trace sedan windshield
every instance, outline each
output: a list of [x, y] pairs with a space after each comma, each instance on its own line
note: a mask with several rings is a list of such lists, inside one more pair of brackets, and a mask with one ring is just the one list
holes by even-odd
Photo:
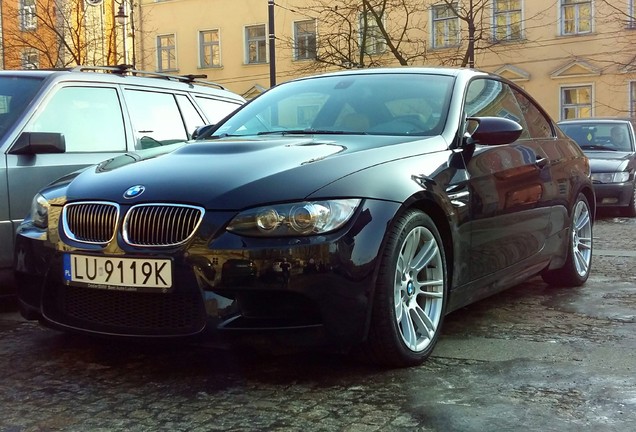
[[247, 105], [224, 123], [215, 131], [213, 137], [262, 135], [267, 134], [307, 134], [311, 133], [332, 134], [413, 135], [438, 135], [444, 127], [454, 78], [446, 75], [404, 74], [359, 74], [332, 76], [289, 82], [274, 88]]
[[587, 121], [578, 123], [560, 125], [561, 129], [569, 136], [576, 141], [583, 150], [600, 150], [630, 152], [634, 151], [630, 129], [627, 123], [609, 122], [597, 122]]
[[0, 79], [0, 138], [21, 115], [24, 110], [42, 84], [42, 79], [11, 76], [2, 76]]

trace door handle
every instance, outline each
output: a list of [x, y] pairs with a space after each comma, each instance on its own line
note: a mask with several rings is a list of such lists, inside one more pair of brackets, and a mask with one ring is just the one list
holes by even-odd
[[536, 158], [535, 165], [539, 167], [540, 168], [544, 168], [548, 163], [548, 158], [540, 157], [542, 156], [537, 156]]

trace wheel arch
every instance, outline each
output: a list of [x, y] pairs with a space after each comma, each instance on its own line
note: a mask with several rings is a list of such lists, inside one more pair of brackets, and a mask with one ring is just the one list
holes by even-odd
[[[447, 288], [448, 295], [450, 297], [452, 277], [454, 269], [454, 238], [452, 234], [451, 224], [445, 212], [443, 207], [432, 195], [424, 194], [416, 194], [404, 203], [395, 214], [391, 220], [392, 226], [398, 218], [410, 210], [419, 210], [427, 214], [434, 222], [440, 234], [443, 243], [445, 260], [446, 264]], [[371, 291], [369, 300], [371, 305], [373, 305], [376, 292], [376, 287], [380, 265], [379, 262], [374, 271], [373, 280], [373, 287]], [[373, 312], [373, 306], [368, 309], [367, 314], [364, 332], [364, 339], [368, 337]], [[387, 238], [385, 237], [382, 242], [380, 255], [384, 254], [387, 244]]]
[[595, 195], [593, 189], [590, 187], [584, 187], [581, 191], [585, 196], [587, 200], [590, 207], [593, 222], [596, 218], [596, 204]]

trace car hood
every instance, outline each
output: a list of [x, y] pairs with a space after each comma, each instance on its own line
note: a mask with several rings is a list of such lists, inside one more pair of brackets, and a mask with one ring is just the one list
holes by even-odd
[[[237, 210], [267, 202], [304, 199], [326, 185], [344, 176], [370, 166], [424, 152], [422, 149], [441, 150], [447, 147], [442, 137], [401, 137], [369, 136], [323, 137], [298, 137], [239, 139], [226, 139], [189, 143], [167, 154], [146, 158], [135, 155], [125, 155], [105, 162], [81, 173], [67, 186], [67, 200], [105, 200], [130, 204], [146, 202], [175, 202], [196, 204], [219, 210]], [[133, 199], [124, 199], [124, 192], [135, 185], [142, 185], [145, 191]]]
[[590, 161], [591, 170], [593, 173], [602, 172], [611, 172], [619, 170], [624, 161], [634, 158], [633, 153], [609, 151], [586, 151], [585, 153]]

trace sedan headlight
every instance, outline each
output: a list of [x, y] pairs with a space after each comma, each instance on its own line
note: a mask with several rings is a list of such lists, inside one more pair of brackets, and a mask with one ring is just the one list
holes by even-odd
[[265, 237], [306, 236], [326, 233], [340, 228], [351, 218], [361, 201], [360, 199], [341, 199], [337, 200], [315, 201], [300, 202], [259, 207], [243, 211], [232, 220], [226, 230], [242, 235]]
[[32, 201], [31, 206], [30, 213], [33, 224], [34, 225], [39, 228], [47, 228], [48, 224], [49, 202], [40, 194], [36, 194]]
[[629, 173], [625, 171], [621, 172], [607, 173], [592, 173], [591, 176], [592, 181], [599, 183], [623, 183], [628, 181], [629, 177]]

